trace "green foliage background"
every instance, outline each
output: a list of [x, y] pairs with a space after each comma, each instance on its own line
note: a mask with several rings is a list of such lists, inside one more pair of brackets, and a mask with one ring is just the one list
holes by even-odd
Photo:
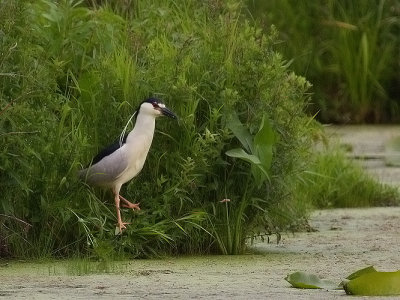
[[[275, 49], [277, 34], [273, 28], [266, 34], [242, 17], [242, 3], [234, 1], [132, 1], [129, 11], [113, 4], [76, 1], [22, 1], [5, 0], [0, 5], [0, 144], [0, 254], [28, 257], [87, 255], [103, 258], [115, 255], [144, 256], [166, 253], [243, 253], [246, 239], [261, 232], [275, 232], [302, 222], [306, 204], [297, 203], [291, 188], [301, 176], [307, 162], [312, 122], [303, 112], [308, 101], [306, 80], [288, 71], [286, 63]], [[111, 193], [86, 186], [76, 178], [77, 170], [88, 163], [97, 152], [117, 137], [140, 101], [149, 96], [159, 96], [180, 118], [178, 123], [162, 119], [158, 120], [156, 136], [144, 170], [122, 193], [127, 198], [141, 203], [142, 212], [123, 211], [124, 220], [133, 222], [122, 236], [114, 236], [115, 216]], [[268, 179], [257, 185], [252, 176], [252, 169], [248, 163], [225, 155], [225, 151], [240, 146], [239, 142], [227, 124], [230, 118], [237, 116], [252, 136], [259, 131], [264, 114], [277, 138], [272, 147], [272, 161], [268, 171]], [[223, 198], [231, 202], [220, 203]]]
[[253, 17], [267, 29], [272, 23], [278, 28], [280, 42], [279, 49], [287, 59], [291, 60], [291, 67], [296, 73], [307, 77], [313, 84], [311, 91], [315, 94], [313, 98], [314, 105], [310, 106], [311, 111], [320, 113], [316, 117], [323, 122], [352, 123], [399, 122], [400, 86], [400, 3], [396, 0], [368, 0], [364, 1], [350, 0], [306, 1], [282, 0], [249, 0], [248, 4]]

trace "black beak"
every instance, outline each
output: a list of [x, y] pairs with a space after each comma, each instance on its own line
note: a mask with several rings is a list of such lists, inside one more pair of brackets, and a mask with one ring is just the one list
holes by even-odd
[[177, 119], [177, 116], [170, 110], [166, 107], [164, 107], [160, 108], [160, 109], [163, 115], [174, 119]]

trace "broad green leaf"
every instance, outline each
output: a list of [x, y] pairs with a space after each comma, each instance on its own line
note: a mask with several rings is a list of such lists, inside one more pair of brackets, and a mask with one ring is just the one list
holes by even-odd
[[259, 158], [262, 164], [267, 171], [269, 169], [272, 161], [273, 151], [273, 147], [275, 143], [276, 139], [274, 130], [272, 128], [268, 118], [265, 114], [262, 119], [260, 128], [258, 132], [254, 138], [254, 146], [256, 154]]
[[[259, 186], [265, 181], [269, 179], [268, 171], [272, 162], [273, 150], [273, 145], [275, 144], [276, 140], [275, 134], [266, 115], [264, 115], [258, 132], [254, 137], [254, 144], [252, 140], [252, 137], [247, 129], [240, 121], [236, 114], [233, 114], [229, 119], [227, 123], [228, 127], [240, 141], [245, 149], [245, 150], [239, 148], [230, 150], [226, 152], [227, 155], [233, 157], [240, 158], [251, 163], [251, 171], [257, 186]], [[246, 153], [246, 150], [252, 154]]]
[[377, 271], [373, 266], [369, 266], [369, 267], [364, 268], [357, 271], [353, 273], [346, 277], [346, 279], [351, 280], [352, 280], [360, 276], [368, 273], [377, 272]]
[[269, 178], [268, 172], [261, 163], [259, 164], [253, 164], [251, 168], [251, 171], [254, 178], [255, 182], [258, 187], [260, 187], [263, 182], [270, 179]]
[[261, 164], [261, 162], [257, 156], [250, 154], [246, 153], [242, 148], [234, 148], [236, 149], [232, 149], [225, 152], [225, 154], [231, 157], [239, 158], [251, 163], [251, 164], [255, 164], [257, 165]]
[[251, 170], [253, 176], [256, 184], [259, 188], [262, 184], [262, 183], [269, 179], [269, 175], [268, 172], [262, 164], [261, 163], [259, 164], [253, 164]]
[[287, 281], [294, 287], [296, 288], [309, 289], [338, 289], [338, 284], [335, 283], [328, 280], [322, 279], [321, 279], [317, 276], [316, 275], [303, 272], [297, 272], [290, 274], [284, 279]]
[[348, 282], [344, 285], [344, 289], [346, 293], [352, 295], [375, 296], [387, 296], [400, 295], [400, 271], [395, 272], [370, 272], [362, 275]]
[[232, 131], [235, 136], [241, 143], [245, 149], [247, 151], [253, 153], [253, 140], [251, 135], [247, 128], [243, 125], [236, 114], [237, 113], [232, 113], [227, 121], [227, 127]]

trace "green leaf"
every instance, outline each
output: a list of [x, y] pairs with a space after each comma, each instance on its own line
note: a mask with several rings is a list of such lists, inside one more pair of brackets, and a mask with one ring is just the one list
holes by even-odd
[[246, 161], [252, 163], [250, 164], [260, 165], [261, 163], [260, 159], [256, 156], [251, 154], [246, 153], [242, 148], [234, 148], [236, 149], [232, 149], [225, 152], [225, 154], [231, 157], [239, 158]]
[[364, 268], [357, 271], [353, 273], [346, 277], [346, 279], [351, 280], [352, 280], [360, 276], [368, 273], [377, 272], [377, 271], [373, 266], [369, 266], [369, 267]]
[[258, 132], [254, 138], [254, 146], [256, 154], [259, 158], [263, 166], [267, 170], [269, 170], [272, 161], [273, 153], [273, 147], [276, 141], [275, 133], [268, 119], [267, 115], [264, 115], [262, 119], [260, 128]]
[[316, 275], [303, 272], [297, 272], [290, 274], [284, 279], [287, 281], [294, 287], [296, 288], [309, 289], [339, 289], [338, 284], [335, 283], [328, 280], [322, 279], [321, 279], [317, 276]]
[[257, 187], [260, 187], [264, 181], [269, 180], [269, 176], [268, 172], [261, 163], [259, 164], [253, 164], [251, 170], [253, 176]]
[[375, 296], [387, 296], [400, 295], [400, 271], [395, 272], [369, 272], [353, 279], [348, 282], [344, 285], [344, 289], [346, 293], [352, 295]]
[[232, 113], [227, 121], [227, 127], [232, 131], [235, 136], [241, 143], [245, 149], [247, 151], [253, 153], [253, 144], [252, 137], [250, 133], [246, 127], [242, 124], [238, 117], [236, 113]]

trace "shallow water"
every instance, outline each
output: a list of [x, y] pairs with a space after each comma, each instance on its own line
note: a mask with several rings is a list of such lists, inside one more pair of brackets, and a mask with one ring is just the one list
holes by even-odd
[[399, 228], [400, 220], [400, 208], [391, 208], [341, 209], [317, 211], [312, 216], [311, 225], [319, 231], [283, 235], [280, 244], [272, 243], [258, 243], [254, 247], [258, 254], [235, 256], [203, 256], [124, 261], [105, 264], [73, 261], [39, 262], [10, 262], [0, 261], [0, 297], [7, 299], [78, 299], [110, 298], [183, 299], [193, 298], [222, 299], [228, 298], [239, 299], [328, 299], [343, 298], [344, 291], [302, 290], [292, 288], [283, 278], [289, 273], [297, 271], [310, 272], [339, 283], [341, 279], [358, 269], [374, 264], [377, 269], [387, 271], [400, 269], [400, 257], [398, 247], [400, 240]]
[[348, 154], [350, 158], [354, 158], [366, 171], [383, 183], [400, 187], [400, 125], [342, 125], [340, 126], [326, 126], [325, 131], [329, 139], [333, 141], [338, 141], [342, 144], [349, 150]]

